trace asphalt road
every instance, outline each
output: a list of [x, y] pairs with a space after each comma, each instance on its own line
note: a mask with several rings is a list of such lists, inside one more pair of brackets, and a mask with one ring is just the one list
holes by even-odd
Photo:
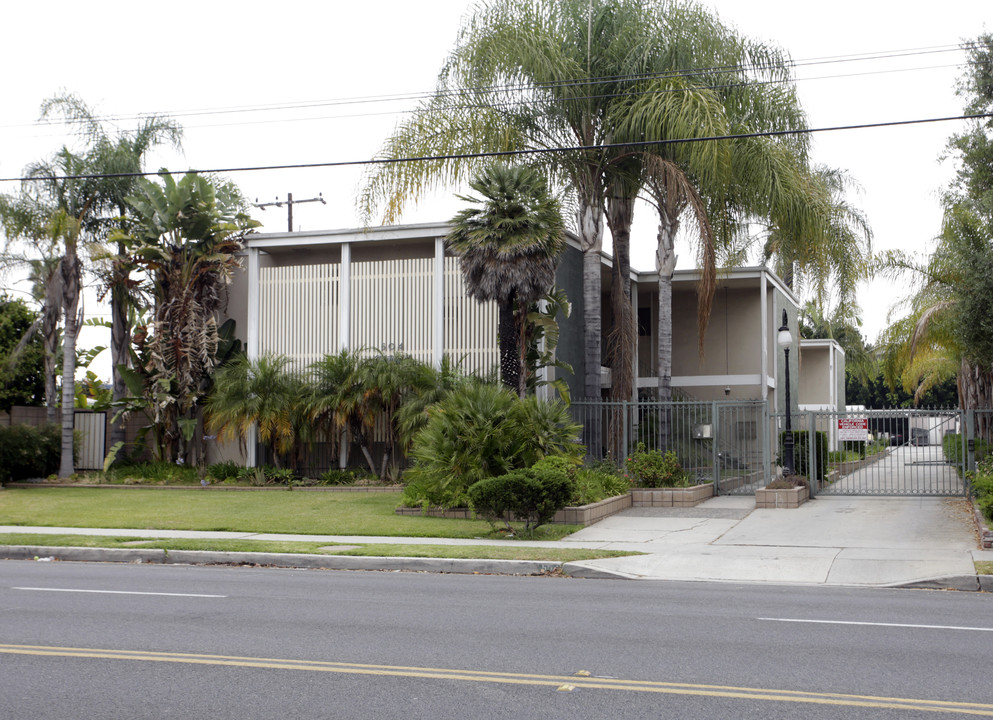
[[934, 591], [773, 587], [765, 585], [641, 582], [548, 578], [0, 561], [0, 718], [490, 718], [900, 718], [993, 715], [993, 691], [985, 673], [993, 643], [993, 595]]

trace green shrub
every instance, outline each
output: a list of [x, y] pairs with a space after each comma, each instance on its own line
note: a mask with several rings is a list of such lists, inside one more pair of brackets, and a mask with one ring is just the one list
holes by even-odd
[[626, 461], [626, 468], [628, 473], [632, 478], [632, 484], [639, 487], [657, 488], [664, 487], [685, 487], [689, 485], [689, 478], [683, 469], [675, 452], [671, 450], [664, 453], [658, 450], [646, 451], [644, 443], [638, 443], [636, 451], [629, 456]]
[[207, 467], [207, 475], [216, 482], [222, 482], [231, 478], [238, 478], [242, 468], [236, 462], [229, 461], [212, 464]]
[[525, 532], [529, 534], [541, 525], [550, 521], [557, 511], [568, 505], [573, 489], [573, 484], [566, 472], [560, 468], [552, 466], [536, 467], [530, 469], [514, 471], [505, 475], [481, 480], [469, 488], [468, 493], [471, 505], [476, 512], [492, 522], [503, 520], [509, 529], [509, 520], [514, 519], [525, 522]]
[[[942, 447], [945, 460], [961, 469], [963, 462], [963, 449], [962, 436], [957, 433], [947, 433], [942, 440]], [[980, 462], [991, 455], [991, 445], [987, 441], [977, 438], [974, 442], [974, 452], [976, 461]]]
[[292, 469], [286, 468], [277, 468], [271, 465], [256, 467], [246, 467], [238, 469], [238, 479], [249, 483], [256, 486], [261, 486], [273, 484], [286, 485], [292, 484], [297, 478], [296, 474]]
[[971, 489], [976, 501], [977, 506], [983, 514], [987, 521], [993, 522], [993, 455], [989, 455], [977, 463], [975, 476], [972, 478]]
[[842, 441], [842, 449], [845, 451], [857, 454], [859, 459], [863, 459], [866, 457], [867, 447], [867, 443], [858, 441]]
[[341, 486], [354, 485], [361, 478], [368, 474], [357, 469], [351, 468], [342, 469], [330, 468], [319, 476], [318, 484], [332, 486]]
[[573, 478], [573, 493], [568, 505], [584, 505], [594, 503], [608, 498], [627, 493], [631, 486], [630, 481], [614, 472], [609, 472], [601, 469], [581, 468], [575, 474]]
[[413, 464], [404, 474], [405, 489], [401, 499], [403, 505], [415, 507], [425, 504], [442, 507], [455, 507], [468, 505], [468, 489], [482, 479], [504, 475], [512, 471], [529, 468], [545, 456], [581, 457], [584, 449], [576, 442], [580, 427], [573, 422], [566, 407], [559, 403], [542, 401], [532, 397], [521, 399], [500, 386], [479, 384], [449, 394], [440, 402], [428, 408], [428, 422], [414, 438], [410, 453]]
[[15, 481], [33, 478], [45, 477], [59, 470], [61, 450], [61, 426], [52, 423], [41, 427], [20, 424], [0, 428], [0, 482]]
[[[812, 476], [809, 466], [809, 432], [804, 430], [795, 430], [791, 432], [794, 440], [794, 468], [796, 475], [811, 478]], [[824, 479], [828, 457], [828, 445], [826, 432], [819, 431], [815, 433], [816, 442], [814, 475], [820, 482]], [[779, 456], [780, 464], [784, 464], [784, 440], [787, 433], [781, 432], [779, 440]]]
[[113, 466], [106, 472], [105, 477], [107, 481], [114, 483], [137, 484], [192, 484], [199, 483], [199, 478], [196, 468], [162, 461], [121, 464]]

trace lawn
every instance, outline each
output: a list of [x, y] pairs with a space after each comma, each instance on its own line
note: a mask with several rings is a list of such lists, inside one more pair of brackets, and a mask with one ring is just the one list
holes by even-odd
[[632, 555], [637, 553], [586, 549], [476, 545], [468, 546], [410, 544], [363, 544], [357, 548], [355, 544], [338, 546], [326, 543], [249, 540], [173, 539], [150, 540], [132, 537], [109, 537], [103, 536], [0, 533], [0, 545], [24, 545], [58, 547], [138, 548], [151, 549], [232, 552], [292, 553], [376, 557], [413, 557], [459, 559], [495, 559], [567, 562]]
[[[469, 538], [499, 538], [504, 536], [485, 521], [394, 515], [399, 496], [393, 493], [290, 492], [286, 490], [232, 491], [156, 489], [147, 487], [131, 489], [65, 488], [9, 488], [0, 490], [0, 525], [226, 531], [261, 533]], [[533, 540], [554, 540], [576, 531], [577, 525], [549, 525], [537, 529]]]

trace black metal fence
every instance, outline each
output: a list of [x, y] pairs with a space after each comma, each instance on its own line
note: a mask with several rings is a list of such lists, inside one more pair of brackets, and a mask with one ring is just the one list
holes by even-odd
[[584, 427], [583, 439], [589, 459], [611, 461], [621, 467], [629, 455], [641, 446], [648, 450], [674, 451], [681, 465], [701, 482], [713, 481], [719, 494], [746, 494], [765, 483], [771, 460], [767, 404], [761, 401], [682, 401], [664, 402], [644, 400], [628, 402], [588, 400], [572, 402], [571, 408], [574, 420]]

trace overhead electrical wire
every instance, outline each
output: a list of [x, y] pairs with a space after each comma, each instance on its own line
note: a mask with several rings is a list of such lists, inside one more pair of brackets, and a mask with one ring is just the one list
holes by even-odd
[[[408, 101], [428, 99], [440, 94], [436, 91], [386, 95], [246, 106], [197, 109], [127, 115], [111, 115], [95, 117], [97, 121], [115, 122], [137, 120], [153, 115], [173, 117], [187, 117], [310, 109], [322, 107]], [[464, 88], [442, 91], [441, 95], [467, 92], [484, 93], [510, 93], [533, 89], [561, 89], [609, 83], [635, 82], [672, 77], [689, 77], [719, 73], [747, 72], [757, 67], [762, 68], [762, 64], [745, 64], [743, 65], [703, 67], [670, 72], [596, 77], [583, 80], [541, 83], [536, 86], [521, 85], [484, 86], [476, 88]], [[872, 61], [964, 51], [973, 45], [965, 44], [905, 49], [813, 58], [776, 64], [767, 67], [784, 69], [843, 63]], [[2, 125], [3, 128], [56, 126], [64, 124], [61, 119], [47, 119], [28, 124]], [[791, 78], [773, 82], [791, 82], [802, 80], [824, 78]], [[830, 77], [847, 77], [851, 75], [844, 74]], [[875, 72], [866, 72], [858, 75], [869, 75]]]
[[[399, 163], [535, 155], [556, 152], [574, 152], [644, 147], [764, 137], [774, 137], [794, 135], [807, 135], [816, 133], [904, 126], [942, 122], [993, 118], [993, 113], [978, 114], [824, 127], [700, 137], [588, 145], [564, 146], [503, 151], [396, 158], [378, 158], [361, 160], [258, 166], [249, 166], [177, 171], [168, 174], [219, 174], [296, 169], [307, 169], [394, 164]], [[0, 182], [23, 182], [160, 176], [162, 172], [143, 172], [94, 174], [0, 178]]]

